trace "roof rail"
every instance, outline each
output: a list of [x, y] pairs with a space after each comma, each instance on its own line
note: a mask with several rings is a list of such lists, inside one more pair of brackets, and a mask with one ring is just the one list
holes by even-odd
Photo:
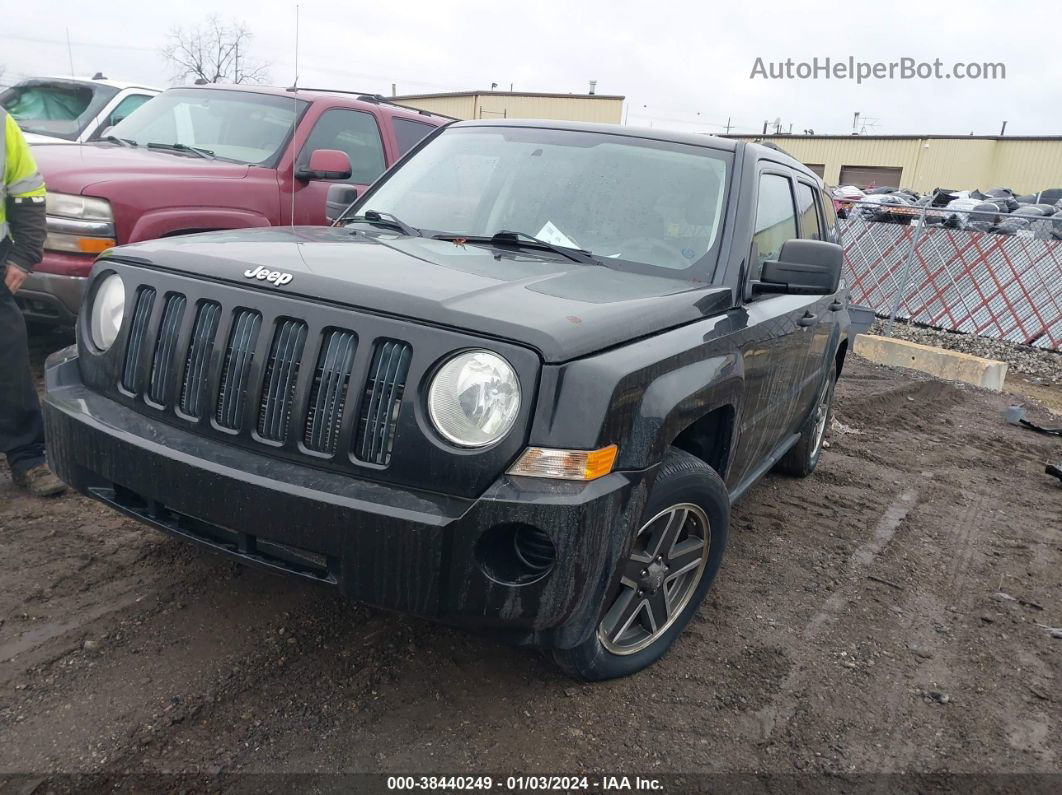
[[426, 116], [433, 116], [454, 121], [460, 120], [455, 117], [393, 102], [378, 93], [332, 89], [292, 86], [285, 89], [290, 92], [295, 93], [301, 91], [338, 94], [355, 96], [358, 100], [378, 104], [384, 104], [410, 111]]

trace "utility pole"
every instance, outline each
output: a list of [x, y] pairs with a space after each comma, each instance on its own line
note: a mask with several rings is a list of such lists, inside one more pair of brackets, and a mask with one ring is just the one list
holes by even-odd
[[728, 118], [725, 129], [726, 134], [730, 134], [731, 124], [731, 117], [728, 117]]
[[1005, 119], [1002, 123], [1002, 127], [1000, 133], [1000, 137], [1004, 137], [1006, 128], [1008, 122]]
[[762, 135], [767, 135], [768, 128], [768, 124], [769, 124], [768, 120], [765, 120], [763, 124]]
[[70, 38], [69, 33], [69, 29], [67, 26], [66, 31], [66, 40], [68, 52], [68, 57], [70, 73], [71, 77], [75, 77], [72, 55], [72, 51]]

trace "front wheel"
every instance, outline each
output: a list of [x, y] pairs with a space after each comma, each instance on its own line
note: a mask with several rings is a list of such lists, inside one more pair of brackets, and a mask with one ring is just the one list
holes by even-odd
[[720, 566], [728, 535], [729, 497], [722, 480], [710, 467], [688, 453], [673, 448], [666, 455], [648, 502], [643, 523], [634, 534], [629, 553], [618, 565], [619, 588], [603, 608], [597, 631], [576, 648], [554, 650], [554, 658], [565, 671], [576, 678], [593, 682], [632, 674], [661, 659], [699, 607]]

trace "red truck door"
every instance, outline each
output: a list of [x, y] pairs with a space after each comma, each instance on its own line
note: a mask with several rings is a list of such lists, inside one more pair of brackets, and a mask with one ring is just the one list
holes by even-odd
[[[326, 223], [325, 216], [326, 194], [331, 181], [298, 179], [292, 174], [307, 164], [311, 153], [317, 149], [333, 149], [345, 152], [351, 160], [352, 173], [350, 178], [342, 182], [359, 188], [359, 193], [382, 173], [393, 158], [388, 156], [379, 121], [372, 112], [341, 107], [330, 107], [317, 114], [307, 114], [295, 136], [292, 146], [278, 168], [278, 181], [280, 188], [280, 216], [283, 223], [321, 225]], [[293, 159], [290, 152], [297, 152]]]

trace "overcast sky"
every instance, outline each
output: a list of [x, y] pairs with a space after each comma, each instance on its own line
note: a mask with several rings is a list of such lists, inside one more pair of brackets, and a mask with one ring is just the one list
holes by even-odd
[[[734, 132], [759, 132], [765, 120], [781, 119], [784, 130], [851, 133], [853, 112], [860, 111], [876, 133], [997, 134], [1004, 119], [1008, 134], [1062, 134], [1062, 47], [1058, 46], [1062, 7], [1056, 3], [1033, 5], [965, 0], [961, 3], [861, 0], [820, 5], [807, 2], [739, 1], [729, 3], [574, 0], [527, 3], [407, 0], [384, 3], [300, 2], [300, 85], [389, 93], [393, 82], [401, 93], [488, 89], [491, 83], [526, 91], [586, 92], [589, 79], [597, 79], [599, 93], [626, 95], [629, 123], [719, 133], [730, 117]], [[195, 25], [220, 7], [222, 18], [245, 22], [254, 33], [251, 53], [271, 63], [270, 82], [290, 86], [295, 74], [295, 3], [269, 0], [159, 4], [113, 0], [100, 3], [66, 0], [19, 3], [5, 2], [0, 42], [0, 65], [6, 67], [3, 84], [32, 75], [70, 73], [66, 36], [72, 41], [73, 68], [79, 75], [102, 71], [111, 78], [170, 86], [173, 75], [159, 54], [172, 27]], [[809, 60], [814, 57], [888, 62], [908, 57], [921, 61], [1004, 62], [1006, 80], [889, 80], [864, 82], [832, 80], [751, 80], [754, 61]]]

